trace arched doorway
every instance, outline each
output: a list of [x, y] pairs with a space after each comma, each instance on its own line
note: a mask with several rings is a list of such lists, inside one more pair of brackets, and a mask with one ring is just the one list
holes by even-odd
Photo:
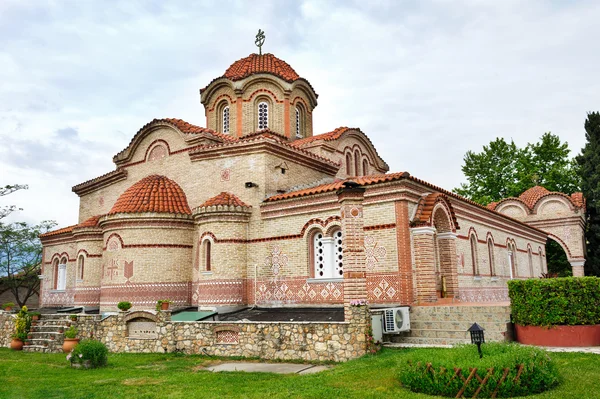
[[[545, 250], [545, 258], [546, 268], [548, 276], [563, 277], [573, 276], [571, 264], [568, 259], [568, 255], [560, 243], [551, 237], [549, 237], [546, 243]], [[543, 254], [539, 255], [543, 257]]]
[[436, 287], [439, 297], [453, 298], [458, 296], [458, 279], [456, 255], [456, 235], [453, 231], [452, 226], [452, 221], [444, 206], [440, 204], [434, 208], [432, 220], [436, 232], [434, 237], [434, 241], [436, 260]]

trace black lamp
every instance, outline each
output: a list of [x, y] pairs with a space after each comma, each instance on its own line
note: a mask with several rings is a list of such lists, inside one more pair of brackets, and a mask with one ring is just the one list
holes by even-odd
[[474, 323], [468, 330], [468, 332], [470, 332], [472, 344], [476, 344], [478, 348], [478, 352], [480, 356], [481, 359], [482, 357], [481, 344], [485, 343], [484, 334], [484, 329], [476, 323]]

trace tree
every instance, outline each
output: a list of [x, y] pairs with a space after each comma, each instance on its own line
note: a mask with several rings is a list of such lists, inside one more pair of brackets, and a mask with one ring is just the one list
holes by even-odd
[[590, 112], [584, 124], [586, 140], [587, 141], [581, 153], [576, 159], [580, 167], [580, 175], [582, 179], [582, 191], [587, 201], [586, 206], [587, 219], [586, 238], [586, 257], [585, 270], [586, 274], [600, 276], [600, 113], [596, 112]]
[[[7, 185], [4, 187], [0, 188], [0, 197], [8, 195], [16, 191], [23, 189], [28, 189], [28, 185], [21, 185], [17, 184], [15, 185]], [[14, 211], [17, 210], [16, 206], [12, 205], [10, 206], [6, 206], [0, 207], [0, 220], [7, 216]]]
[[[570, 151], [566, 142], [562, 143], [559, 137], [547, 131], [537, 143], [529, 143], [523, 148], [518, 148], [512, 140], [509, 144], [502, 138], [498, 138], [483, 148], [483, 152], [477, 153], [470, 151], [466, 153], [462, 170], [467, 179], [468, 183], [464, 183], [453, 191], [483, 205], [509, 197], [516, 197], [533, 186], [540, 185], [551, 191], [563, 192], [568, 194], [578, 191], [581, 185], [581, 179], [578, 172], [579, 166], [576, 160], [568, 158]], [[569, 274], [571, 269], [570, 265], [560, 245], [547, 245], [546, 249], [548, 269], [561, 275]], [[600, 223], [597, 227], [600, 233]]]
[[580, 181], [575, 160], [569, 158], [568, 144], [561, 142], [559, 137], [548, 132], [543, 135], [538, 143], [528, 143], [525, 148], [518, 148], [512, 140], [509, 144], [502, 138], [498, 138], [483, 148], [482, 153], [467, 152], [464, 158], [464, 163], [462, 170], [467, 179], [468, 183], [462, 183], [460, 187], [455, 189], [457, 193], [483, 205], [505, 198], [517, 196], [528, 189], [536, 185], [540, 185], [551, 191], [557, 191], [567, 193], [577, 192], [580, 186]]
[[38, 274], [42, 259], [42, 246], [38, 236], [54, 227], [57, 223], [49, 221], [44, 221], [38, 225], [32, 226], [23, 222], [7, 224], [0, 223], [0, 273], [3, 277], [1, 281], [3, 286], [10, 290], [19, 306], [23, 306], [32, 295], [39, 294], [39, 281]]

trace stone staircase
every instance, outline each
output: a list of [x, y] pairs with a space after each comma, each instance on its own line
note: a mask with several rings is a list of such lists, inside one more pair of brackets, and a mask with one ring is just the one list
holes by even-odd
[[62, 347], [64, 340], [64, 331], [70, 326], [70, 321], [68, 316], [59, 314], [44, 314], [38, 322], [33, 322], [31, 326], [27, 343], [23, 348], [23, 351], [28, 352], [62, 353]]
[[410, 314], [411, 331], [397, 334], [384, 335], [384, 342], [403, 344], [430, 345], [451, 345], [463, 343], [470, 343], [470, 333], [466, 331], [474, 323], [479, 324], [485, 331], [485, 341], [488, 342], [512, 340], [510, 322], [511, 306], [412, 306]]

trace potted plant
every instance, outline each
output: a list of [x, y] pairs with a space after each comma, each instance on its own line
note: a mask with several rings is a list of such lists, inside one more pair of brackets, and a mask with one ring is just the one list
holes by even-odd
[[37, 312], [31, 312], [30, 314], [32, 322], [35, 321], [39, 320], [39, 319], [41, 315], [41, 313]]
[[11, 309], [15, 306], [14, 302], [7, 302], [3, 304], [2, 307], [4, 311], [9, 312], [13, 310]]
[[70, 320], [72, 321], [76, 321], [78, 320], [78, 316], [75, 314], [71, 314], [70, 316]]
[[125, 301], [120, 301], [117, 306], [120, 310], [125, 312], [129, 310], [132, 306], [131, 302]]
[[76, 338], [77, 334], [78, 334], [78, 330], [76, 327], [72, 326], [64, 332], [65, 340], [64, 338], [63, 348], [63, 352], [68, 353], [72, 351], [75, 346], [79, 343], [79, 338]]
[[170, 305], [173, 302], [170, 300], [167, 299], [163, 300], [158, 300], [157, 302], [156, 309], [157, 311], [164, 310], [168, 310]]
[[22, 350], [24, 341], [26, 340], [30, 329], [31, 319], [27, 311], [27, 307], [23, 306], [17, 315], [15, 322], [15, 332], [12, 336], [12, 340], [10, 345], [11, 349], [16, 350]]

